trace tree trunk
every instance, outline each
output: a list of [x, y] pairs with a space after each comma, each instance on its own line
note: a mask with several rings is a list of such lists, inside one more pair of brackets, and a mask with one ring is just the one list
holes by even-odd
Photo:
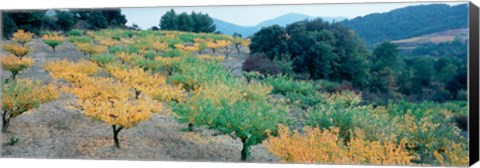
[[237, 49], [238, 55], [239, 57], [241, 54], [240, 49], [238, 45], [236, 45], [235, 48]]
[[119, 125], [118, 130], [116, 126], [117, 125], [114, 125], [112, 126], [114, 135], [112, 136], [114, 136], [114, 140], [115, 146], [116, 148], [120, 149], [120, 145], [118, 137], [118, 133], [124, 128], [120, 126]]
[[192, 123], [188, 123], [188, 131], [191, 132], [193, 131], [193, 124]]
[[12, 79], [15, 80], [18, 73], [19, 72], [13, 71], [12, 72]]
[[2, 133], [7, 133], [9, 126], [10, 119], [9, 115], [5, 109], [4, 112], [2, 114]]
[[250, 150], [249, 152], [250, 145], [249, 145], [246, 143], [247, 139], [242, 139], [243, 149], [242, 147], [241, 156], [241, 161], [247, 161], [249, 159], [250, 155]]
[[141, 91], [140, 91], [135, 88], [134, 87], [135, 93], [135, 98], [138, 99], [139, 99], [139, 97], [141, 93]]
[[54, 54], [56, 51], [55, 47], [52, 47]]

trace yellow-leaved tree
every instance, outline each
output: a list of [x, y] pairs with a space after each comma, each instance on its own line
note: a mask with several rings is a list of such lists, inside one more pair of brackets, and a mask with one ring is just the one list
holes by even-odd
[[27, 54], [31, 52], [31, 49], [29, 47], [16, 44], [6, 44], [2, 46], [3, 50], [7, 51], [16, 56], [20, 58], [22, 58], [27, 55]]
[[160, 63], [161, 68], [165, 70], [169, 76], [173, 73], [175, 69], [178, 69], [178, 65], [180, 62], [182, 58], [180, 57], [156, 57], [155, 60]]
[[45, 64], [44, 69], [49, 72], [49, 75], [57, 79], [63, 79], [74, 85], [80, 86], [87, 77], [95, 75], [99, 68], [95, 63], [89, 61], [83, 60], [81, 60], [77, 63], [70, 62], [66, 59], [63, 59], [63, 60], [48, 62]]
[[225, 58], [227, 59], [229, 58], [229, 54], [233, 51], [230, 47], [230, 45], [233, 43], [229, 40], [217, 40], [216, 43], [217, 43], [217, 47], [222, 48], [224, 53]]
[[39, 107], [41, 103], [42, 104], [51, 101], [55, 100], [58, 96], [57, 89], [54, 85], [42, 85], [38, 82], [27, 79], [20, 79], [2, 83], [2, 132], [5, 133], [7, 132], [10, 124], [10, 120], [18, 116], [31, 109]]
[[[33, 63], [33, 59], [29, 58], [22, 58], [16, 57], [13, 55], [7, 56], [3, 55], [5, 56], [0, 57], [0, 61], [2, 66], [2, 69], [6, 71], [10, 71], [12, 74], [11, 79], [15, 80], [18, 73], [26, 69]], [[8, 78], [7, 81], [9, 80]]]
[[232, 42], [237, 51], [237, 55], [240, 55], [241, 54], [240, 47], [245, 46], [247, 48], [248, 48], [248, 44], [247, 46], [243, 45], [244, 44], [246, 40], [245, 40], [241, 37], [233, 37], [232, 40]]
[[122, 83], [111, 78], [102, 78], [98, 77], [94, 78], [87, 77], [82, 83], [81, 87], [74, 85], [69, 91], [75, 95], [78, 99], [75, 107], [83, 111], [85, 115], [94, 119], [102, 121], [109, 125], [111, 125], [113, 130], [113, 136], [115, 147], [120, 148], [120, 144], [118, 136], [119, 132], [123, 129], [127, 129], [136, 126], [141, 122], [150, 119], [153, 113], [160, 112], [162, 108], [162, 104], [159, 102], [148, 97], [141, 97], [137, 99], [131, 99], [132, 93], [129, 86]]
[[181, 85], [173, 86], [166, 83], [166, 77], [160, 74], [156, 73], [147, 72], [142, 69], [144, 68], [134, 67], [121, 67], [114, 65], [108, 65], [105, 69], [118, 79], [134, 89], [136, 99], [139, 99], [141, 94], [143, 94], [153, 98], [159, 101], [164, 101], [168, 102], [173, 101], [183, 101], [186, 96], [185, 91]]
[[96, 73], [98, 67], [93, 63], [86, 61], [82, 61], [79, 63], [73, 63], [63, 60], [64, 61], [50, 62], [44, 67], [49, 71], [51, 76], [55, 78], [61, 78], [66, 80], [73, 85], [64, 89], [77, 97], [77, 103], [71, 106], [84, 112], [85, 115], [94, 119], [102, 121], [107, 124], [112, 126], [113, 130], [113, 138], [115, 147], [120, 148], [120, 144], [118, 135], [121, 130], [130, 128], [136, 126], [141, 122], [150, 119], [153, 113], [160, 112], [162, 108], [161, 103], [147, 96], [139, 97], [135, 99], [134, 94], [131, 90], [129, 85], [110, 77], [93, 77], [92, 75]]
[[221, 47], [219, 44], [212, 40], [210, 40], [206, 42], [206, 46], [212, 50], [213, 54], [215, 54], [216, 50], [217, 49]]
[[343, 164], [364, 164], [387, 165], [412, 165], [411, 161], [417, 158], [413, 154], [406, 149], [407, 142], [404, 138], [398, 143], [392, 141], [372, 141], [366, 140], [362, 131], [356, 130], [355, 135], [346, 144], [343, 138], [339, 138], [339, 129], [335, 128], [322, 130], [317, 127], [305, 127], [302, 134], [297, 131], [291, 132], [287, 126], [280, 125], [277, 137], [271, 136], [263, 143], [266, 148], [284, 162], [303, 163]]
[[23, 46], [25, 46], [25, 44], [31, 41], [33, 37], [33, 34], [29, 32], [25, 32], [23, 29], [19, 29], [18, 31], [11, 35], [14, 37], [11, 39], [15, 41]]

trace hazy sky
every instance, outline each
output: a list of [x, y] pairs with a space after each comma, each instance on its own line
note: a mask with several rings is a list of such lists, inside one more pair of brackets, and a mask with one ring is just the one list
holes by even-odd
[[[358, 16], [362, 16], [373, 13], [381, 13], [390, 11], [394, 9], [401, 8], [407, 6], [427, 4], [432, 4], [430, 3], [410, 3], [374, 3], [352, 4], [325, 4], [303, 5], [273, 5], [251, 6], [216, 6], [194, 7], [173, 7], [173, 9], [178, 13], [183, 12], [187, 12], [189, 13], [193, 11], [197, 12], [208, 13], [211, 17], [239, 25], [246, 26], [253, 26], [265, 20], [271, 19], [288, 13], [299, 13], [317, 17], [340, 17], [354, 18]], [[172, 8], [172, 7], [154, 7], [156, 8], [122, 8], [122, 12], [126, 15], [128, 21], [127, 25], [138, 24], [143, 30], [154, 26], [158, 26], [160, 17]], [[464, 2], [445, 3], [451, 5], [456, 5], [464, 3]]]

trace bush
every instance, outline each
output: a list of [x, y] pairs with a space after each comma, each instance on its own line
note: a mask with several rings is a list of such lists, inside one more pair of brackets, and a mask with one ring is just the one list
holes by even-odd
[[68, 37], [69, 36], [82, 36], [84, 33], [84, 31], [79, 29], [73, 29], [67, 32]]
[[263, 58], [259, 56], [250, 56], [250, 57], [246, 59], [244, 63], [242, 65], [242, 70], [247, 72], [254, 71], [260, 72], [261, 74], [268, 75], [276, 75], [281, 73], [281, 69], [272, 61], [268, 59]]
[[262, 81], [273, 86], [273, 90], [272, 93], [276, 94], [276, 93], [285, 95], [288, 93], [298, 93], [304, 95], [306, 95], [316, 91], [315, 87], [311, 81], [302, 81], [294, 80], [289, 77], [285, 75], [281, 76], [271, 76], [267, 77]]
[[69, 36], [68, 39], [69, 42], [74, 43], [92, 43], [93, 41], [93, 39], [87, 36]]
[[178, 66], [178, 71], [172, 74], [169, 79], [170, 83], [177, 84], [182, 84], [187, 90], [191, 90], [197, 88], [202, 85], [209, 83], [216, 83], [225, 81], [231, 77], [230, 73], [223, 68], [220, 64], [213, 62], [204, 61], [198, 58], [192, 57], [186, 57], [185, 59], [178, 63], [179, 67]]
[[404, 139], [398, 144], [394, 141], [371, 141], [365, 139], [364, 134], [361, 130], [356, 131], [354, 137], [347, 143], [340, 137], [338, 128], [325, 129], [305, 127], [302, 134], [297, 131], [291, 132], [287, 126], [280, 126], [278, 132], [279, 136], [275, 137], [271, 136], [263, 143], [268, 150], [278, 157], [281, 161], [297, 163], [311, 163], [334, 164], [365, 164], [388, 165], [412, 165], [411, 161], [416, 158], [406, 148], [408, 142]]
[[98, 65], [102, 67], [104, 67], [108, 64], [114, 63], [116, 61], [116, 57], [115, 55], [107, 54], [102, 54], [98, 55], [94, 55], [88, 58], [93, 62], [94, 62]]
[[63, 36], [58, 34], [59, 33], [52, 32], [48, 32], [48, 33], [42, 36], [42, 41], [46, 44], [50, 46], [53, 49], [54, 53], [57, 46], [62, 44], [64, 40], [64, 38]]

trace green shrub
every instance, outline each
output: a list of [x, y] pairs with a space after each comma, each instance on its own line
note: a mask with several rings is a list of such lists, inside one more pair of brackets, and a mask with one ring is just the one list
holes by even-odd
[[271, 76], [267, 77], [262, 81], [273, 86], [273, 90], [272, 93], [276, 93], [280, 94], [285, 95], [288, 93], [297, 93], [303, 95], [307, 95], [313, 92], [317, 92], [315, 87], [311, 81], [300, 81], [292, 79], [289, 77], [285, 75], [281, 76]]
[[69, 36], [82, 36], [84, 33], [84, 31], [79, 29], [73, 29], [67, 32], [68, 37]]
[[168, 79], [170, 83], [177, 84], [181, 84], [186, 88], [184, 89], [190, 90], [200, 86], [207, 83], [215, 83], [220, 81], [225, 81], [231, 77], [230, 73], [221, 66], [220, 64], [212, 62], [206, 62], [194, 57], [188, 57], [179, 63], [179, 70], [175, 73]]
[[87, 36], [69, 36], [68, 39], [69, 42], [74, 43], [92, 43], [93, 41], [93, 39]]
[[[271, 99], [264, 95], [256, 98], [247, 98], [250, 93], [243, 93], [235, 87], [227, 85], [213, 85], [204, 89], [199, 93], [183, 103], [175, 103], [172, 105], [173, 109], [184, 121], [193, 122], [197, 125], [204, 125], [219, 132], [230, 136], [235, 139], [240, 139], [243, 145], [241, 153], [241, 160], [248, 160], [250, 155], [250, 147], [262, 142], [266, 138], [269, 133], [275, 134], [279, 124], [288, 125], [289, 121], [288, 116], [288, 107], [283, 105], [277, 101]], [[245, 84], [243, 87], [247, 87]]]
[[98, 65], [102, 67], [104, 67], [108, 64], [114, 63], [116, 60], [116, 56], [111, 54], [102, 54], [98, 55], [94, 55], [88, 58], [90, 59], [90, 60], [94, 62]]

